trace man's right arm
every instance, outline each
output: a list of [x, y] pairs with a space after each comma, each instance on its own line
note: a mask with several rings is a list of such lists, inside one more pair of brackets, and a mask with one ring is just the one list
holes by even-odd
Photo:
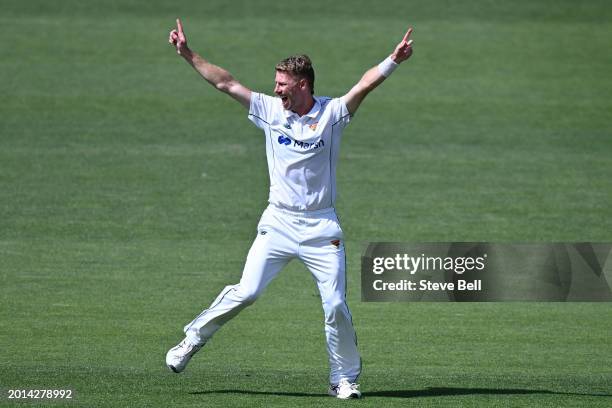
[[169, 43], [176, 47], [177, 53], [183, 57], [204, 79], [217, 89], [229, 95], [248, 109], [250, 108], [251, 91], [238, 82], [228, 71], [209, 62], [193, 51], [188, 48], [186, 39], [181, 22], [177, 18], [177, 29], [171, 31], [169, 37]]

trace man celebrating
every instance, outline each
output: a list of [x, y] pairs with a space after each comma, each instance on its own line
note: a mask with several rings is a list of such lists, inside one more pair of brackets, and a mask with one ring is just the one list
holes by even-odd
[[266, 151], [270, 181], [269, 204], [262, 216], [257, 228], [258, 233], [247, 256], [241, 279], [238, 284], [225, 287], [212, 304], [184, 328], [186, 338], [167, 352], [166, 364], [174, 372], [182, 372], [191, 358], [213, 335], [217, 330], [255, 300], [271, 281], [290, 260], [297, 258], [303, 262], [314, 276], [321, 296], [325, 317], [325, 329], [329, 361], [331, 372], [329, 394], [342, 399], [359, 398], [361, 394], [356, 383], [361, 370], [361, 363], [351, 316], [346, 301], [345, 254], [342, 231], [334, 208], [336, 199], [336, 166], [342, 132], [366, 96], [389, 76], [399, 64], [412, 55], [411, 28], [390, 56], [366, 72], [357, 84], [344, 96], [336, 98], [314, 96], [315, 75], [310, 59], [305, 55], [292, 56], [281, 61], [276, 66], [274, 97], [252, 91], [241, 84], [227, 71], [207, 61], [189, 48], [181, 22], [177, 19], [177, 27], [169, 33], [169, 42], [184, 59], [207, 81], [217, 89], [229, 95], [249, 110], [248, 119], [265, 132]]

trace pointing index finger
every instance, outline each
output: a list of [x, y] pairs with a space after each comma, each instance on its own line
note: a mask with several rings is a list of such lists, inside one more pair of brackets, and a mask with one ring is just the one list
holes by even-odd
[[183, 29], [182, 24], [179, 18], [177, 18], [176, 21], [177, 27], [177, 31], [182, 34], [183, 34]]
[[406, 33], [402, 41], [405, 42], [407, 41], [413, 30], [413, 29], [411, 26]]

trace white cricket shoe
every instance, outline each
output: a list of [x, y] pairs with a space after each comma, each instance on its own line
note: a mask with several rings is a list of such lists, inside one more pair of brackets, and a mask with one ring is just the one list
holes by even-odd
[[329, 395], [334, 396], [340, 399], [356, 399], [361, 398], [361, 393], [358, 389], [360, 384], [352, 383], [345, 379], [342, 379], [338, 385], [330, 385], [328, 392]]
[[172, 348], [167, 352], [166, 359], [166, 364], [169, 369], [176, 373], [179, 373], [183, 371], [194, 354], [198, 352], [203, 346], [192, 345], [186, 337], [176, 346]]

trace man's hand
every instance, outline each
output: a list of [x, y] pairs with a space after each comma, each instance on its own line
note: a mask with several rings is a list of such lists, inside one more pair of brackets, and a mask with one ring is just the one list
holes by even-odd
[[181, 56], [208, 82], [218, 90], [223, 92], [229, 95], [236, 100], [248, 110], [250, 106], [251, 91], [236, 81], [228, 71], [209, 62], [193, 51], [188, 48], [186, 38], [181, 21], [177, 17], [176, 24], [176, 28], [169, 32], [169, 43], [176, 48], [177, 53]]
[[188, 49], [187, 46], [187, 42], [180, 19], [177, 18], [176, 21], [177, 28], [172, 30], [169, 35], [169, 43], [175, 47], [179, 55], [183, 55], [184, 51]]
[[[348, 93], [342, 97], [350, 114], [353, 115], [356, 111], [366, 96], [386, 79], [397, 65], [391, 67], [386, 74], [381, 71], [381, 65], [390, 65], [394, 65], [386, 58], [382, 63], [369, 69], [362, 77], [358, 83], [354, 85]], [[394, 63], [399, 64], [409, 58], [412, 54], [412, 42], [409, 38], [413, 30], [409, 28], [402, 40], [396, 47], [392, 54], [388, 58], [392, 60]]]
[[409, 37], [414, 29], [411, 28], [410, 27], [400, 43], [396, 47], [394, 51], [390, 56], [392, 60], [398, 64], [408, 59], [412, 54], [412, 40], [409, 40]]

